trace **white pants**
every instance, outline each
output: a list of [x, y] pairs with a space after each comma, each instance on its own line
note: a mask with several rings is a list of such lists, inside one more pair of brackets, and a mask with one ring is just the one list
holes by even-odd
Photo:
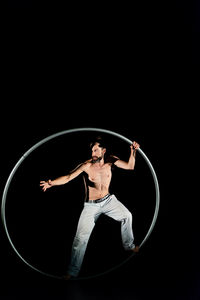
[[134, 237], [132, 227], [132, 215], [128, 209], [119, 201], [117, 199], [114, 195], [110, 195], [107, 199], [99, 203], [92, 203], [86, 202], [83, 209], [79, 219], [77, 230], [73, 243], [72, 248], [71, 260], [70, 264], [68, 268], [68, 274], [69, 274], [75, 277], [79, 274], [85, 253], [87, 245], [89, 239], [95, 224], [98, 218], [102, 213], [120, 222], [121, 222], [121, 234], [123, 246], [125, 250], [131, 250], [135, 248], [134, 241]]

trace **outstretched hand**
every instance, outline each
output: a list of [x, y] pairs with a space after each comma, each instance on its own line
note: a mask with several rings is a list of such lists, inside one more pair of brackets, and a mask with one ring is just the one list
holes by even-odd
[[51, 180], [47, 180], [49, 181], [40, 181], [40, 186], [41, 186], [43, 191], [45, 192], [48, 188], [52, 187], [52, 185]]
[[131, 145], [130, 148], [132, 149], [135, 148], [133, 149], [138, 150], [140, 146], [137, 142], [134, 141]]

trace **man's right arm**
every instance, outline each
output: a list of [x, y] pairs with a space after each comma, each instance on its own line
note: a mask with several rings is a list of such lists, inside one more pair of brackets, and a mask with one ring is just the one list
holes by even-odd
[[67, 175], [59, 177], [53, 180], [44, 181], [40, 181], [40, 185], [42, 188], [42, 189], [44, 192], [49, 188], [53, 186], [63, 185], [67, 183], [75, 178], [79, 175], [84, 171], [86, 171], [89, 165], [89, 164], [88, 160], [87, 162], [83, 163], [80, 165], [79, 165], [72, 171]]

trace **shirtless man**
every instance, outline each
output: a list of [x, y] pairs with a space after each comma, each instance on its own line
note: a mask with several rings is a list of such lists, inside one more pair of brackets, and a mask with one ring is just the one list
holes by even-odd
[[130, 146], [130, 156], [128, 162], [122, 161], [118, 157], [111, 155], [106, 158], [106, 148], [101, 138], [98, 138], [90, 144], [92, 154], [92, 158], [80, 165], [68, 175], [60, 177], [54, 180], [43, 181], [39, 182], [44, 192], [51, 187], [65, 184], [72, 180], [82, 173], [84, 174], [86, 191], [87, 191], [86, 196], [87, 195], [82, 212], [79, 219], [77, 230], [73, 243], [72, 248], [71, 260], [68, 269], [67, 274], [64, 279], [68, 280], [72, 277], [76, 277], [79, 274], [89, 239], [95, 224], [98, 218], [102, 213], [120, 222], [121, 222], [121, 235], [124, 249], [135, 252], [139, 252], [139, 247], [134, 245], [134, 237], [132, 227], [132, 215], [128, 209], [112, 194], [108, 193], [112, 175], [112, 165], [129, 170], [133, 170], [135, 166], [135, 160], [136, 150], [141, 146], [135, 142]]

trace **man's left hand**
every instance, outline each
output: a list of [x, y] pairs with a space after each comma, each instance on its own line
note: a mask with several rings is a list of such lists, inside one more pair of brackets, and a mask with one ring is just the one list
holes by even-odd
[[139, 149], [140, 145], [136, 142], [134, 141], [130, 147], [131, 147], [132, 150], [133, 148], [137, 150]]

